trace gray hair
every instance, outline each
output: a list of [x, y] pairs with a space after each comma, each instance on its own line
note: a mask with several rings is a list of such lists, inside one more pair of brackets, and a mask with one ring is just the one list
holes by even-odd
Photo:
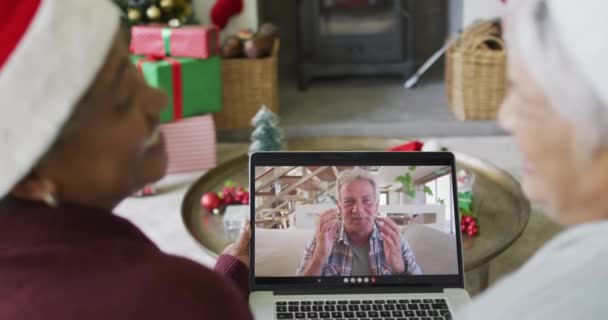
[[[572, 28], [593, 29], [593, 25], [578, 26], [570, 24], [564, 26], [560, 25], [563, 15], [567, 14], [563, 3], [556, 9], [556, 2], [543, 0], [516, 1], [516, 5], [511, 8], [511, 13], [506, 21], [507, 31], [505, 37], [510, 50], [516, 51], [526, 68], [538, 82], [553, 108], [574, 125], [577, 130], [577, 155], [580, 160], [586, 161], [590, 160], [594, 152], [602, 145], [608, 144], [608, 101], [603, 101], [598, 88], [599, 83], [594, 83], [588, 76], [590, 71], [585, 69], [579, 61], [586, 55], [570, 48], [585, 44], [565, 40], [561, 31]], [[584, 10], [585, 5], [577, 4], [570, 2], [572, 6], [571, 10]], [[603, 36], [595, 41], [605, 41]], [[584, 16], [585, 11], [577, 13]], [[596, 67], [601, 68], [601, 64]]]
[[340, 172], [336, 181], [336, 193], [337, 201], [340, 202], [340, 191], [342, 186], [350, 183], [357, 180], [364, 180], [368, 181], [373, 186], [375, 199], [377, 202], [379, 198], [379, 190], [375, 179], [372, 174], [368, 171], [359, 167], [358, 167]]

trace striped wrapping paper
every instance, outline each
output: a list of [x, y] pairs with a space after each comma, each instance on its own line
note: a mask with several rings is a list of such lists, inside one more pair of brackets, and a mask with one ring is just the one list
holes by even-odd
[[182, 119], [178, 121], [164, 124], [161, 125], [161, 130], [165, 138], [168, 155], [168, 164], [167, 173], [173, 173], [199, 171], [207, 170], [216, 166], [216, 135], [214, 122], [212, 115], [206, 115]]

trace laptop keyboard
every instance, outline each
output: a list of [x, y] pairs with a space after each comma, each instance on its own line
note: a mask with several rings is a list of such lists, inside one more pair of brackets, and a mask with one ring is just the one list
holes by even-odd
[[348, 319], [373, 320], [450, 320], [451, 316], [445, 299], [402, 299], [398, 300], [327, 300], [279, 301], [275, 301], [276, 319]]

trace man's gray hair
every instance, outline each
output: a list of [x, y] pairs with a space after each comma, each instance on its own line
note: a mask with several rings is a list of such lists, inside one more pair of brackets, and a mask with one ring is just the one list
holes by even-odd
[[345, 170], [340, 172], [336, 181], [336, 197], [338, 202], [340, 202], [340, 191], [342, 186], [350, 183], [357, 180], [364, 180], [368, 181], [373, 186], [375, 199], [377, 202], [379, 199], [379, 189], [377, 185], [376, 181], [373, 175], [368, 171], [359, 167], [354, 167], [356, 168]]

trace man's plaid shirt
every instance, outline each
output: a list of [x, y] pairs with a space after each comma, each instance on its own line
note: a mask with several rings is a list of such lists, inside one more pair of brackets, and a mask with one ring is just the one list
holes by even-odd
[[[352, 253], [351, 244], [346, 233], [342, 221], [334, 238], [334, 244], [332, 252], [323, 268], [322, 276], [350, 276], [352, 273]], [[370, 275], [395, 275], [384, 254], [383, 239], [376, 222], [374, 221], [373, 230], [369, 241], [370, 247], [369, 257], [370, 269]], [[414, 255], [408, 244], [402, 236], [401, 239], [401, 250], [405, 268], [403, 274], [418, 275], [423, 273], [415, 261]], [[296, 274], [301, 274], [307, 265], [313, 254], [316, 244], [316, 240], [314, 236], [312, 240], [306, 247], [305, 253]]]

